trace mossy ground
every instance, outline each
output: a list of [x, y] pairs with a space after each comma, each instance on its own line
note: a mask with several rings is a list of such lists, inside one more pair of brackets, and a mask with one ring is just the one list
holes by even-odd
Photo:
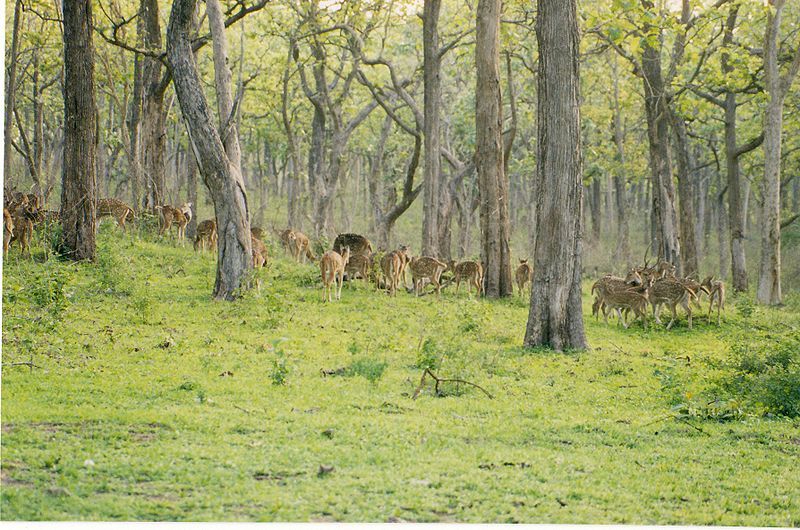
[[[316, 266], [292, 264], [277, 251], [268, 271], [261, 272], [261, 290], [232, 303], [211, 301], [215, 259], [166, 242], [123, 235], [106, 223], [100, 228], [100, 263], [94, 266], [20, 259], [14, 251], [4, 265], [2, 409], [2, 519], [96, 520], [423, 521], [767, 525], [800, 526], [800, 422], [748, 415], [734, 421], [676, 420], [669, 413], [676, 403], [700, 393], [744, 324], [732, 302], [721, 328], [696, 318], [694, 330], [687, 330], [685, 318], [674, 329], [607, 326], [590, 318], [588, 293], [584, 299], [589, 352], [562, 353], [521, 349], [528, 303], [518, 298], [498, 301], [474, 300], [448, 289], [442, 297], [386, 296], [362, 285], [344, 290], [341, 302], [322, 304]], [[424, 367], [434, 363], [436, 374], [473, 381], [494, 395], [494, 400], [465, 385], [443, 387], [445, 397], [435, 397], [429, 388], [412, 401]], [[796, 304], [780, 309], [757, 309], [747, 324], [769, 329], [798, 329], [800, 314]], [[322, 371], [351, 367], [355, 360], [387, 363], [362, 377], [353, 369], [324, 377]], [[10, 364], [31, 361], [37, 367]]]

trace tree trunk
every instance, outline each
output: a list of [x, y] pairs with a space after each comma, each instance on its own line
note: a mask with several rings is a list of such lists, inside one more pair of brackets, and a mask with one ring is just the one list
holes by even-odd
[[685, 120], [674, 109], [670, 109], [672, 128], [674, 135], [677, 155], [678, 177], [679, 210], [680, 218], [680, 239], [682, 254], [682, 275], [687, 276], [697, 275], [699, 271], [696, 236], [694, 222], [695, 211], [693, 197], [693, 169], [694, 165], [691, 156], [688, 134]]
[[22, 15], [21, 11], [22, 7], [22, 0], [16, 0], [13, 18], [13, 27], [11, 41], [11, 50], [8, 65], [8, 73], [5, 97], [4, 145], [4, 178], [5, 184], [11, 183], [10, 172], [12, 150], [12, 146], [11, 142], [14, 119], [16, 88], [16, 83], [19, 49], [19, 34]]
[[[143, 76], [142, 59], [139, 54], [135, 54], [134, 60], [133, 98], [131, 102], [130, 119], [128, 126], [129, 136], [129, 144], [128, 157], [131, 185], [131, 195], [132, 205], [135, 210], [139, 209], [142, 203], [141, 187], [143, 178], [143, 172], [141, 160], [141, 123], [143, 92]], [[140, 23], [139, 28], [144, 24]]]
[[524, 344], [528, 347], [547, 346], [559, 351], [566, 349], [583, 349], [587, 347], [583, 323], [581, 292], [582, 172], [579, 94], [580, 42], [576, 0], [539, 0], [536, 27], [539, 54], [538, 79], [538, 154], [537, 158], [538, 196], [536, 227], [538, 231], [534, 260], [534, 273], [529, 314]]
[[642, 70], [648, 131], [650, 166], [652, 178], [652, 194], [653, 224], [656, 246], [654, 250], [660, 258], [674, 264], [680, 269], [682, 263], [678, 235], [678, 225], [674, 202], [674, 188], [669, 148], [669, 111], [667, 106], [665, 89], [662, 73], [660, 50], [651, 46], [647, 39], [643, 39]]
[[440, 232], [438, 227], [440, 215], [439, 208], [441, 181], [440, 135], [440, 111], [441, 83], [440, 74], [441, 64], [438, 29], [441, 0], [424, 0], [423, 13], [423, 48], [424, 66], [423, 70], [424, 92], [424, 174], [422, 255], [438, 256]]
[[[142, 57], [143, 86], [144, 91], [143, 100], [141, 134], [143, 169], [145, 180], [145, 208], [152, 210], [158, 205], [163, 205], [165, 200], [166, 161], [166, 113], [164, 107], [164, 99], [166, 87], [162, 85], [162, 62], [156, 58], [146, 56]], [[158, 0], [141, 0], [141, 9], [140, 16], [143, 17], [144, 43], [146, 50], [161, 52], [162, 40], [159, 19]]]
[[228, 45], [225, 31], [223, 14], [218, 0], [206, 0], [206, 12], [213, 41], [213, 57], [215, 76], [215, 83], [217, 98], [217, 107], [220, 124], [220, 130], [227, 157], [240, 173], [242, 169], [241, 160], [241, 151], [239, 141], [237, 124], [233, 115], [232, 74], [228, 64]]
[[778, 59], [779, 43], [778, 37], [785, 0], [770, 0], [764, 45], [764, 67], [767, 98], [765, 115], [763, 148], [764, 154], [764, 176], [762, 180], [762, 194], [763, 200], [761, 224], [762, 235], [761, 242], [761, 263], [757, 299], [761, 304], [782, 305], [781, 278], [780, 203], [782, 114], [785, 97], [800, 66], [800, 49], [795, 50], [795, 55], [787, 73], [780, 75]]
[[97, 114], [94, 87], [94, 49], [92, 39], [92, 0], [72, 0], [63, 4], [64, 27], [64, 70], [65, 74], [64, 91], [64, 122], [65, 126], [64, 155], [62, 174], [61, 218], [62, 228], [60, 251], [68, 259], [93, 261], [95, 257], [95, 222], [96, 168], [95, 153], [97, 138], [96, 122]]
[[629, 263], [631, 254], [628, 219], [626, 210], [627, 206], [625, 169], [625, 153], [624, 144], [625, 132], [623, 128], [619, 95], [618, 59], [615, 54], [612, 58], [613, 90], [613, 123], [614, 139], [616, 150], [616, 170], [613, 178], [617, 231], [617, 245], [614, 254], [624, 263]]
[[589, 190], [591, 192], [591, 196], [589, 200], [590, 210], [590, 215], [592, 223], [592, 244], [595, 245], [599, 243], [601, 231], [602, 215], [601, 208], [602, 196], [599, 176], [596, 175], [592, 180]]
[[731, 254], [728, 240], [729, 226], [728, 228], [729, 217], [725, 207], [724, 192], [718, 194], [717, 198], [719, 245], [719, 274], [722, 279], [727, 279], [730, 266], [730, 262]]
[[300, 192], [300, 157], [294, 136], [288, 107], [289, 93], [289, 80], [291, 57], [293, 46], [290, 46], [286, 67], [284, 71], [282, 84], [281, 115], [287, 139], [287, 143], [289, 160], [289, 169], [287, 173], [286, 185], [287, 201], [287, 219], [288, 227], [298, 227], [298, 199]]
[[176, 0], [173, 5], [167, 35], [167, 54], [180, 106], [188, 127], [190, 142], [195, 153], [199, 169], [213, 201], [218, 232], [218, 256], [216, 277], [213, 296], [218, 299], [233, 300], [242, 289], [249, 287], [248, 273], [252, 267], [250, 225], [248, 216], [246, 193], [241, 173], [226, 155], [223, 143], [217, 130], [213, 125], [210, 109], [204, 95], [199, 75], [192, 53], [191, 41], [192, 15], [196, 0]]

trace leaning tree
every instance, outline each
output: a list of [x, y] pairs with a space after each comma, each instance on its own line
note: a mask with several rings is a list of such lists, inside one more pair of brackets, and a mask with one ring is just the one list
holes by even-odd
[[237, 164], [230, 159], [223, 144], [223, 137], [231, 133], [229, 128], [234, 116], [220, 116], [222, 127], [220, 132], [214, 127], [209, 106], [204, 95], [192, 48], [192, 20], [196, 0], [176, 0], [173, 5], [167, 32], [167, 55], [180, 107], [186, 122], [190, 143], [195, 155], [198, 167], [213, 201], [218, 231], [218, 254], [216, 280], [213, 294], [215, 298], [230, 300], [234, 298], [239, 290], [248, 286], [247, 274], [252, 267], [250, 229], [246, 193], [242, 176]]
[[576, 0], [539, 0], [536, 29], [539, 53], [538, 82], [538, 125], [537, 188], [536, 226], [538, 233], [534, 255], [534, 274], [528, 319], [524, 343], [526, 347], [547, 346], [557, 350], [586, 348], [581, 301], [582, 170], [579, 94], [580, 80], [579, 74], [580, 44]]

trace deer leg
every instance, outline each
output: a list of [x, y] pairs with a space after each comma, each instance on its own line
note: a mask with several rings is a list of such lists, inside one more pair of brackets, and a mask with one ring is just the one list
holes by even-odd
[[674, 305], [670, 305], [670, 307], [672, 314], [672, 318], [670, 322], [668, 324], [666, 328], [668, 330], [671, 328], [677, 318], [677, 311], [675, 303]]

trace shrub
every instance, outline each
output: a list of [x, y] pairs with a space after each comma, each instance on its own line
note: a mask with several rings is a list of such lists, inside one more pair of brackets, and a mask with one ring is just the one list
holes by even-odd
[[713, 390], [726, 397], [741, 402], [746, 409], [754, 413], [771, 414], [793, 417], [800, 417], [800, 337], [792, 335], [765, 340], [751, 339], [747, 341], [742, 340], [732, 347], [730, 355], [722, 365], [722, 374], [717, 380]]
[[381, 378], [388, 364], [387, 362], [365, 357], [360, 357], [353, 360], [347, 370], [346, 375], [351, 376], [361, 376], [368, 380], [370, 383], [374, 383]]

